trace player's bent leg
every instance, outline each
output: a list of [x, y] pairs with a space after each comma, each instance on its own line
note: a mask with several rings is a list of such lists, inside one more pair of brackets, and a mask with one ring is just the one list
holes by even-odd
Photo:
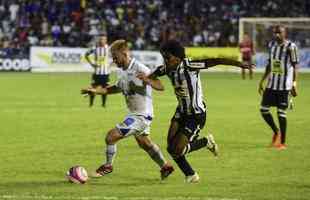
[[186, 177], [194, 175], [195, 173], [191, 166], [186, 159], [184, 155], [184, 149], [187, 144], [188, 144], [188, 140], [186, 136], [184, 134], [178, 133], [177, 133], [174, 138], [172, 142], [171, 140], [168, 147], [168, 151], [169, 153], [173, 158], [176, 163]]
[[111, 129], [106, 136], [105, 140], [106, 144], [106, 162], [97, 169], [95, 175], [94, 173], [93, 177], [101, 177], [112, 172], [113, 170], [113, 161], [116, 155], [117, 149], [116, 142], [125, 137], [120, 133], [120, 131], [118, 129], [114, 128], [115, 129]]
[[163, 180], [169, 176], [174, 170], [173, 166], [168, 163], [165, 159], [162, 153], [162, 152], [158, 146], [158, 145], [152, 142], [149, 136], [144, 135], [140, 135], [135, 137], [137, 142], [140, 147], [146, 151], [155, 163], [156, 162], [161, 169], [160, 171], [162, 181]]

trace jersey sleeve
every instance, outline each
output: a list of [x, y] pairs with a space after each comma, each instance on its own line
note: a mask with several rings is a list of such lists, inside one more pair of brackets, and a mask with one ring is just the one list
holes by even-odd
[[166, 73], [165, 66], [163, 65], [156, 67], [152, 73], [152, 76], [157, 77], [163, 76], [167, 74]]
[[138, 67], [139, 65], [138, 70], [138, 72], [141, 72], [148, 76], [149, 75], [151, 74], [151, 69], [146, 66], [143, 64], [139, 64]]
[[297, 48], [296, 44], [292, 43], [292, 45], [290, 47], [290, 53], [291, 63], [294, 64], [298, 64], [299, 62], [298, 52], [298, 48]]
[[202, 59], [198, 60], [187, 60], [185, 61], [186, 63], [187, 68], [193, 71], [201, 70], [202, 69], [206, 69], [208, 68], [207, 61], [208, 60]]

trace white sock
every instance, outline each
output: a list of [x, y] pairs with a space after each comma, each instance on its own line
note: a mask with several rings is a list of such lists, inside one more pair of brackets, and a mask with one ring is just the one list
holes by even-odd
[[153, 144], [152, 147], [153, 148], [151, 148], [147, 151], [150, 156], [154, 162], [155, 161], [159, 166], [159, 167], [163, 167], [166, 162], [166, 161], [159, 147], [155, 144]]
[[117, 149], [116, 144], [112, 144], [114, 145], [107, 145], [106, 150], [106, 164], [108, 164], [112, 165], [113, 163], [114, 158], [116, 154]]

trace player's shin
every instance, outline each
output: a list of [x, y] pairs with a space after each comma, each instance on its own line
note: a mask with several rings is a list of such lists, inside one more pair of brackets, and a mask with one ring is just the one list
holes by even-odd
[[151, 148], [148, 149], [147, 152], [154, 162], [155, 162], [160, 166], [158, 167], [163, 167], [166, 163], [166, 161], [160, 149], [156, 144], [152, 144]]
[[95, 97], [95, 95], [91, 94], [89, 96], [89, 107], [93, 106], [94, 101]]
[[186, 159], [184, 155], [177, 155], [174, 150], [174, 149], [171, 145], [170, 143], [170, 146], [167, 147], [167, 150], [168, 152], [177, 164], [178, 166], [181, 170], [185, 176], [190, 176], [195, 174], [195, 172], [192, 168], [191, 166]]
[[192, 168], [191, 166], [186, 159], [184, 155], [177, 157], [174, 158], [174, 160], [177, 164], [184, 174], [186, 176], [190, 176], [195, 174], [195, 172]]
[[183, 151], [183, 155], [184, 155], [191, 152], [196, 151], [206, 146], [208, 142], [207, 138], [203, 137], [203, 138], [195, 140], [186, 145]]
[[106, 164], [112, 165], [113, 163], [113, 161], [117, 151], [117, 147], [116, 144], [111, 144], [113, 145], [107, 145], [106, 150]]
[[101, 95], [102, 102], [102, 106], [105, 107], [106, 103], [106, 101], [107, 95]]
[[281, 135], [281, 144], [285, 144], [286, 140], [286, 131], [287, 123], [286, 114], [286, 110], [280, 109], [278, 109], [278, 118], [280, 127]]
[[268, 107], [264, 107], [262, 106], [260, 110], [262, 116], [266, 123], [270, 126], [274, 133], [274, 134], [278, 134], [279, 129], [277, 127], [275, 124], [275, 123]]

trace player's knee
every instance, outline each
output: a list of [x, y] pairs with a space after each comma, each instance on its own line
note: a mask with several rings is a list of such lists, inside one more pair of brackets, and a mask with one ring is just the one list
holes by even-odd
[[270, 108], [265, 106], [261, 106], [260, 111], [262, 115], [267, 114], [271, 113], [270, 112]]
[[147, 151], [148, 150], [151, 148], [149, 145], [144, 142], [138, 142], [138, 146], [142, 149]]
[[117, 137], [115, 137], [116, 133], [115, 135], [115, 129], [113, 129], [109, 131], [106, 136], [105, 140], [106, 144], [112, 145], [110, 144], [115, 144], [117, 140]]
[[168, 145], [167, 150], [168, 152], [173, 159], [175, 159], [181, 156], [182, 156], [182, 151], [180, 149], [169, 146]]

